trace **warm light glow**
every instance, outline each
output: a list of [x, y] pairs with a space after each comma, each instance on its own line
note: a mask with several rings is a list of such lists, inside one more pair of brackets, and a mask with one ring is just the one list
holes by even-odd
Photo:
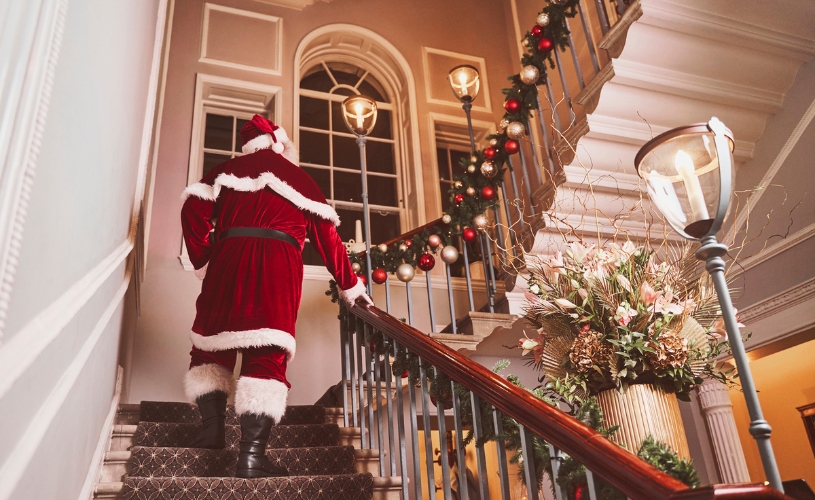
[[476, 97], [478, 93], [480, 85], [480, 80], [478, 71], [475, 67], [467, 65], [462, 65], [454, 68], [449, 72], [448, 77], [451, 88], [458, 99], [463, 102], [472, 102]]
[[377, 113], [376, 101], [364, 95], [357, 95], [349, 97], [342, 102], [342, 115], [346, 125], [352, 133], [358, 136], [367, 136], [373, 129], [375, 125]]
[[679, 150], [675, 158], [675, 167], [677, 171], [683, 178], [687, 178], [693, 175], [694, 165], [692, 160], [688, 154], [681, 150]]
[[356, 124], [357, 128], [362, 128], [363, 124], [363, 110], [362, 103], [358, 102], [357, 102], [354, 107], [356, 115]]
[[693, 161], [689, 155], [680, 149], [675, 156], [675, 167], [677, 172], [682, 178], [695, 221], [710, 219], [699, 179], [696, 175]]

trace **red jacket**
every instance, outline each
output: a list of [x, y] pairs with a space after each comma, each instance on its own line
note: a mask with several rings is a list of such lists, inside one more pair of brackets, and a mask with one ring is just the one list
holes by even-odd
[[[197, 311], [191, 334], [192, 343], [201, 350], [214, 351], [255, 346], [275, 345], [287, 350], [290, 360], [295, 352], [295, 325], [302, 293], [303, 265], [301, 252], [307, 235], [340, 287], [344, 299], [351, 302], [366, 290], [353, 272], [343, 244], [335, 229], [340, 219], [309, 175], [280, 155], [266, 149], [227, 161], [215, 167], [198, 183], [189, 186], [182, 195], [185, 200], [181, 215], [184, 239], [191, 262], [196, 269], [206, 273], [196, 305]], [[234, 227], [253, 227], [275, 229], [289, 234], [297, 240], [299, 248], [281, 240], [253, 237], [237, 237], [218, 240], [219, 232]], [[216, 244], [209, 234], [214, 225]]]

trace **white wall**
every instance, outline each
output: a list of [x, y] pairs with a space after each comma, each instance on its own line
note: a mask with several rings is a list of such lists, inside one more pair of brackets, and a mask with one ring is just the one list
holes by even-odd
[[[83, 487], [114, 393], [123, 309], [122, 299], [129, 284], [126, 259], [133, 245], [128, 241], [148, 94], [159, 0], [116, 2], [100, 0], [71, 0], [68, 6], [36, 169], [36, 175], [29, 201], [0, 354], [0, 498], [31, 499], [76, 499]], [[30, 9], [38, 9], [38, 2], [30, 2]], [[46, 59], [32, 64], [48, 64]]]

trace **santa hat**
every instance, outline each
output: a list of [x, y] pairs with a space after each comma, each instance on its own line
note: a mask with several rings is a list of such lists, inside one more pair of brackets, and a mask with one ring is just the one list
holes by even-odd
[[245, 154], [250, 154], [262, 149], [270, 148], [274, 152], [282, 155], [297, 165], [296, 155], [297, 155], [294, 145], [289, 139], [286, 131], [269, 120], [257, 114], [239, 131], [243, 141], [242, 152]]

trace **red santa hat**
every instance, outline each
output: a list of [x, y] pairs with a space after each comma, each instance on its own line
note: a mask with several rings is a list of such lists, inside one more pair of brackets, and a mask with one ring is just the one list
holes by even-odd
[[271, 121], [261, 116], [256, 114], [240, 131], [243, 143], [242, 150], [243, 154], [250, 154], [262, 149], [270, 148], [274, 152], [282, 155], [297, 165], [295, 145], [290, 141], [286, 132], [283, 128], [276, 125]]

